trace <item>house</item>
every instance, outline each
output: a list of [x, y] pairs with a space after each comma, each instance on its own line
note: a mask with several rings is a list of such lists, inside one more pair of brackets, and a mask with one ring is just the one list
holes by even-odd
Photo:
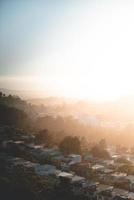
[[129, 192], [128, 195], [128, 199], [130, 200], [134, 200], [134, 193], [133, 192]]
[[99, 182], [91, 182], [91, 180], [88, 184], [88, 186], [85, 190], [85, 197], [86, 195], [88, 199], [96, 199], [96, 194], [97, 188], [99, 184]]
[[85, 178], [80, 176], [74, 175], [71, 180], [72, 185], [73, 184], [78, 183], [83, 183], [85, 180]]
[[84, 161], [89, 161], [89, 162], [93, 160], [94, 159], [92, 155], [84, 155], [83, 158]]
[[102, 165], [96, 164], [92, 166], [92, 170], [94, 171], [101, 172], [103, 169], [104, 171], [104, 166]]
[[99, 200], [111, 200], [112, 198], [112, 196], [113, 186], [106, 185], [100, 184], [97, 186], [96, 195], [96, 199]]
[[116, 187], [121, 189], [128, 190], [129, 190], [129, 182], [126, 178], [127, 174], [125, 173], [116, 172], [112, 174], [111, 173], [109, 181]]
[[89, 168], [91, 164], [86, 162], [80, 162], [82, 163], [77, 163], [73, 165], [70, 166], [70, 169], [76, 173], [78, 175], [82, 176], [87, 177], [89, 172]]
[[[58, 168], [62, 169], [61, 167], [63, 159], [64, 159], [64, 156], [62, 155], [58, 155], [60, 156], [55, 156], [51, 157], [49, 162], [50, 162]], [[65, 170], [63, 170], [63, 171], [64, 171]], [[68, 169], [68, 171], [69, 171], [69, 170]]]
[[56, 175], [57, 170], [55, 166], [51, 165], [46, 165], [48, 164], [44, 165], [41, 165], [39, 164], [35, 166], [35, 173], [40, 176], [47, 176], [52, 175]]
[[65, 178], [66, 180], [66, 178], [72, 180], [70, 179], [74, 176], [73, 175], [72, 173], [62, 172], [58, 174], [59, 179], [61, 176], [61, 178]]
[[11, 157], [7, 159], [6, 160], [7, 164], [7, 168], [8, 172], [13, 172], [13, 170], [16, 174], [16, 169], [18, 168], [24, 171], [26, 170], [30, 170], [30, 171], [34, 172], [35, 167], [39, 164], [35, 163], [32, 162], [28, 161], [27, 161], [21, 158], [15, 157]]
[[97, 174], [98, 175], [98, 179], [99, 181], [104, 183], [105, 184], [109, 184], [112, 183], [110, 184], [114, 183], [111, 181], [111, 173], [115, 172], [111, 169], [104, 168], [102, 171]]
[[23, 165], [24, 165], [24, 164], [26, 161], [24, 159], [16, 157], [12, 157], [8, 159], [8, 161], [12, 166]]
[[102, 163], [105, 167], [110, 168], [114, 165], [114, 160], [103, 160]]
[[82, 159], [81, 155], [73, 154], [71, 154], [68, 156], [69, 160], [69, 165], [73, 165], [74, 164], [79, 163], [83, 160]]
[[111, 178], [115, 180], [122, 180], [126, 178], [127, 174], [125, 173], [116, 172], [112, 174], [111, 173]]
[[65, 186], [70, 187], [70, 183], [73, 176], [73, 174], [72, 173], [62, 172], [58, 174], [57, 177], [59, 178], [61, 186], [63, 187], [63, 186], [67, 187]]
[[[60, 166], [62, 171], [69, 172], [70, 171], [70, 167], [67, 163], [63, 162], [61, 162]], [[72, 171], [73, 171], [73, 170], [72, 169]]]
[[43, 161], [41, 162], [48, 160], [48, 161], [52, 161], [53, 159], [57, 157], [58, 161], [60, 160], [58, 159], [62, 160], [63, 158], [61, 152], [59, 150], [52, 148], [48, 149], [50, 148], [44, 148], [46, 149], [42, 148], [39, 155], [38, 156], [39, 160]]
[[129, 182], [129, 188], [131, 192], [134, 192], [134, 175], [130, 175], [126, 176], [126, 178]]
[[129, 192], [125, 190], [116, 188], [114, 188], [112, 192], [112, 200], [126, 200], [130, 199], [128, 198], [129, 194]]
[[46, 149], [42, 149], [42, 154], [46, 155], [47, 156], [61, 156], [61, 152], [57, 149], [51, 148], [44, 148]]
[[71, 184], [72, 190], [74, 195], [79, 196], [80, 195], [84, 195], [85, 188], [84, 190], [85, 186], [84, 188], [85, 181], [86, 181], [84, 177], [78, 176], [76, 175], [72, 177], [71, 180]]

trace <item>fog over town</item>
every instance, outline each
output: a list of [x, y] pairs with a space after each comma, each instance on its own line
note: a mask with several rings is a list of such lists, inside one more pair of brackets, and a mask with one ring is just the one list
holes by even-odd
[[0, 7], [0, 123], [0, 199], [5, 200], [101, 200], [134, 200], [134, 81], [133, 77], [134, 71], [134, 60], [133, 56], [134, 46], [134, 2], [130, 0], [50, 0], [0, 0]]

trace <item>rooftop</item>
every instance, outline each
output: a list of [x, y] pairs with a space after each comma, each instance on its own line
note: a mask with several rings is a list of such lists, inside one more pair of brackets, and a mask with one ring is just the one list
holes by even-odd
[[92, 168], [94, 170], [103, 169], [105, 167], [103, 165], [95, 164], [97, 165], [93, 165]]
[[58, 177], [68, 178], [72, 178], [73, 176], [73, 174], [65, 172], [62, 172], [58, 174]]
[[42, 176], [45, 175], [49, 175], [56, 174], [56, 167], [52, 165], [46, 165], [48, 164], [44, 165], [41, 165], [39, 164], [35, 166], [35, 171], [38, 175]]
[[127, 197], [128, 193], [128, 191], [122, 189], [114, 188], [112, 192], [112, 196], [115, 197], [116, 196]]
[[116, 172], [112, 174], [113, 177], [122, 178], [122, 177], [126, 177], [128, 175], [125, 173]]
[[129, 180], [129, 181], [134, 182], [134, 175], [129, 175], [125, 177]]
[[97, 191], [99, 192], [111, 190], [113, 189], [113, 186], [106, 185], [100, 184], [99, 186], [98, 184]]
[[76, 176], [73, 176], [71, 181], [73, 182], [71, 183], [77, 182], [81, 182], [85, 180], [85, 178], [80, 176], [74, 175]]

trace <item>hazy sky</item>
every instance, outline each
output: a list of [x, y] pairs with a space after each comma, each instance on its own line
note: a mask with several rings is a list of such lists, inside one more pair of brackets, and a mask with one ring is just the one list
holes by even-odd
[[12, 89], [43, 90], [55, 95], [95, 99], [100, 100], [115, 99], [123, 95], [134, 94], [134, 5], [134, 0], [79, 0], [1, 0], [0, 5], [0, 87], [4, 87]]

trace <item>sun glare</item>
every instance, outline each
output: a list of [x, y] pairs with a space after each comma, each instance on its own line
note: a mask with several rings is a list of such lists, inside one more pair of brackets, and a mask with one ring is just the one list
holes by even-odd
[[[7, 87], [7, 85], [15, 89], [20, 89], [43, 90], [44, 92], [49, 91], [49, 95], [57, 95], [78, 98], [85, 98], [99, 101], [102, 100], [113, 100], [118, 98], [121, 96], [134, 95], [134, 81], [133, 77], [134, 71], [134, 11], [134, 2], [129, 0], [127, 1], [103, 1], [84, 1], [84, 3], [72, 3], [71, 8], [65, 10], [64, 15], [62, 12], [57, 14], [54, 23], [51, 24], [51, 21], [48, 16], [48, 22], [49, 28], [43, 29], [42, 25], [38, 27], [35, 40], [31, 38], [29, 45], [31, 45], [32, 53], [31, 58], [29, 55], [29, 50], [26, 55], [16, 55], [19, 51], [14, 53], [13, 57], [20, 59], [20, 63], [15, 63], [16, 78], [12, 79], [12, 77], [7, 80], [8, 77], [0, 80], [2, 87]], [[31, 77], [38, 77], [29, 80], [24, 76]], [[27, 47], [22, 46], [22, 49], [29, 49]], [[10, 66], [15, 59], [11, 59]], [[41, 25], [45, 23], [44, 21], [40, 21]], [[45, 34], [48, 29], [49, 34]]]
[[133, 77], [134, 71], [134, 60], [133, 56], [134, 46], [134, 25], [133, 27], [134, 19], [134, 15], [133, 11], [134, 5], [133, 3], [124, 4], [126, 3], [119, 4], [114, 2], [113, 4], [108, 3], [104, 6], [98, 5], [98, 8], [94, 4], [90, 11], [89, 7], [86, 9], [79, 11], [75, 11], [75, 17], [73, 17], [71, 23], [66, 23], [62, 28], [61, 33], [59, 30], [52, 35], [55, 39], [48, 53], [47, 58], [45, 62], [45, 66], [48, 66], [48, 72], [51, 71], [51, 75], [46, 78], [45, 74], [46, 70], [45, 68], [43, 72], [44, 76], [41, 76], [40, 80], [41, 88], [53, 90], [55, 87], [55, 93], [61, 95], [80, 98], [88, 98], [96, 100], [113, 100], [122, 96], [134, 93], [134, 81]]

